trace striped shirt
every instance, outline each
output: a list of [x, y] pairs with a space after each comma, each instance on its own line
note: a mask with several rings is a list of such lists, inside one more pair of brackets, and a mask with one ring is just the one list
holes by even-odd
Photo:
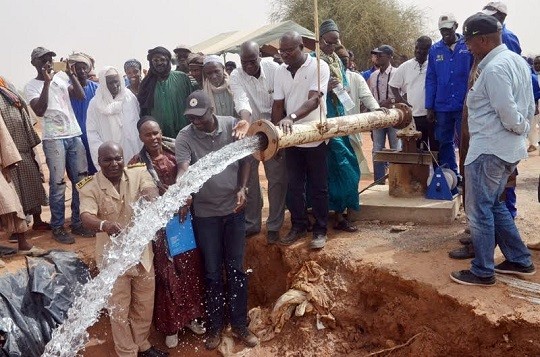
[[242, 68], [238, 68], [232, 72], [229, 82], [231, 89], [233, 93], [235, 108], [238, 113], [242, 110], [248, 111], [252, 116], [252, 120], [265, 119], [270, 120], [273, 101], [274, 83], [274, 79], [275, 73], [279, 65], [272, 61], [263, 61], [259, 62], [261, 70], [258, 78], [249, 75], [244, 72]]

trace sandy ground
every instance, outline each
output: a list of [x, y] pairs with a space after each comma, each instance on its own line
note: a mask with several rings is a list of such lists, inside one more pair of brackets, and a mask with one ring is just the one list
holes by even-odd
[[[267, 310], [287, 288], [289, 273], [297, 270], [304, 261], [315, 260], [327, 271], [326, 279], [335, 295], [335, 304], [332, 310], [337, 322], [336, 329], [316, 330], [313, 315], [290, 320], [280, 335], [252, 350], [241, 352], [251, 356], [268, 355], [300, 356], [319, 355], [365, 355], [378, 350], [397, 347], [393, 354], [403, 356], [475, 355], [496, 356], [509, 354], [515, 356], [540, 355], [540, 345], [537, 341], [537, 330], [540, 326], [540, 306], [514, 296], [519, 294], [512, 288], [499, 280], [496, 286], [488, 288], [462, 286], [451, 282], [448, 276], [451, 271], [468, 268], [468, 261], [455, 261], [447, 257], [447, 251], [459, 246], [458, 238], [463, 236], [466, 219], [462, 210], [457, 220], [449, 225], [413, 225], [398, 234], [389, 232], [392, 225], [377, 221], [358, 221], [359, 231], [355, 233], [329, 231], [328, 245], [320, 252], [309, 252], [307, 239], [286, 248], [266, 245], [264, 232], [248, 241], [246, 266], [253, 269], [250, 282], [250, 307], [260, 306]], [[540, 208], [536, 193], [540, 168], [540, 157], [537, 151], [520, 163], [517, 192], [519, 213], [516, 221], [525, 242], [540, 241]], [[66, 249], [77, 252], [86, 262], [92, 263], [94, 238], [78, 238], [75, 244], [68, 246], [56, 243], [49, 234], [29, 231], [28, 235], [34, 244], [47, 249]], [[84, 352], [84, 356], [113, 356], [111, 333], [107, 315], [103, 315], [99, 323], [90, 329], [91, 345]], [[219, 353], [205, 351], [202, 339], [187, 332], [180, 332], [180, 346], [169, 351], [172, 356], [213, 356]], [[19, 256], [6, 259], [8, 265], [1, 273], [12, 272], [25, 266], [25, 258]], [[364, 150], [371, 168], [371, 141], [368, 134], [364, 134]], [[161, 335], [152, 330], [151, 342], [162, 349], [166, 349]], [[540, 273], [526, 280], [540, 284]], [[369, 176], [362, 179], [361, 187], [365, 187], [371, 181]], [[264, 191], [266, 183], [262, 166], [260, 172]], [[533, 251], [533, 259], [539, 265], [539, 253]], [[290, 226], [288, 220], [281, 233], [285, 234]], [[46, 207], [43, 217], [47, 220], [50, 216]], [[265, 203], [263, 218], [268, 211]], [[503, 258], [497, 251], [497, 259]]]

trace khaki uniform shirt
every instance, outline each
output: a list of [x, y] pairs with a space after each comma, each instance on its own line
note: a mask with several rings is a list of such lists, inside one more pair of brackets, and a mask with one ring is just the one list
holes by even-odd
[[[80, 214], [86, 212], [95, 215], [100, 219], [119, 223], [126, 227], [131, 221], [133, 213], [131, 205], [137, 201], [144, 189], [155, 187], [154, 183], [144, 164], [140, 164], [125, 168], [120, 184], [119, 193], [112, 183], [105, 177], [101, 171], [77, 184], [80, 195]], [[102, 265], [104, 247], [111, 240], [106, 232], [98, 232], [96, 235], [96, 261], [99, 269]], [[152, 268], [153, 254], [151, 243], [149, 243], [141, 255], [140, 262], [148, 272]]]

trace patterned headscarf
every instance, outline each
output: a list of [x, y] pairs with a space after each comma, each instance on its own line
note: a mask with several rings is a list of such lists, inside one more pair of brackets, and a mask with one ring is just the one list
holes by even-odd
[[142, 70], [142, 64], [136, 59], [128, 59], [124, 64], [124, 71], [127, 71], [128, 68], [130, 68], [134, 67], [140, 70]]
[[76, 63], [84, 63], [86, 64], [88, 68], [88, 72], [94, 68], [94, 61], [92, 57], [82, 52], [77, 52], [79, 53], [74, 53], [68, 56], [68, 62], [71, 66], [72, 65]]

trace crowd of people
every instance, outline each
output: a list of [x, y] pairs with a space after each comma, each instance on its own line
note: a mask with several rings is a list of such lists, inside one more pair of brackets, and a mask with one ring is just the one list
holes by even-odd
[[[508, 9], [502, 2], [492, 2], [464, 22], [462, 34], [457, 33], [458, 21], [451, 13], [440, 16], [438, 26], [442, 39], [434, 44], [427, 35], [417, 38], [413, 57], [398, 64], [393, 46], [384, 43], [371, 51], [373, 67], [358, 73], [353, 53], [341, 43], [339, 26], [332, 20], [323, 21], [319, 30], [320, 53], [307, 52], [300, 34], [291, 31], [280, 37], [278, 53], [270, 60], [261, 58], [259, 44], [249, 41], [240, 45], [240, 67], [213, 54], [192, 53], [188, 46], [180, 45], [172, 52], [161, 46], [147, 50], [148, 71], [135, 59], [126, 60], [123, 73], [115, 67], [105, 67], [94, 76], [94, 58], [82, 52], [72, 54], [63, 62], [54, 62], [55, 52], [39, 46], [30, 55], [37, 74], [24, 88], [24, 97], [7, 81], [0, 77], [0, 166], [0, 214], [2, 226], [19, 248], [0, 247], [3, 256], [17, 253], [39, 256], [46, 252], [26, 241], [27, 217], [33, 216], [32, 230], [52, 230], [52, 237], [61, 244], [73, 244], [76, 236], [96, 237], [96, 260], [99, 268], [110, 238], [129, 226], [133, 213], [131, 205], [141, 196], [150, 201], [163, 194], [200, 158], [244, 137], [253, 120], [268, 119], [288, 135], [299, 124], [369, 111], [387, 112], [400, 102], [411, 106], [416, 127], [422, 134], [417, 149], [438, 152], [438, 164], [453, 170], [463, 183], [470, 234], [463, 247], [449, 254], [456, 259], [473, 258], [471, 269], [451, 273], [451, 279], [465, 285], [494, 285], [494, 272], [522, 275], [534, 274], [535, 267], [515, 225], [516, 208], [515, 177], [519, 161], [538, 148], [538, 114], [540, 55], [529, 65], [521, 56], [519, 40], [504, 24]], [[116, 353], [120, 356], [167, 356], [148, 342], [151, 322], [164, 336], [169, 349], [178, 345], [178, 332], [184, 328], [206, 335], [205, 347], [215, 350], [228, 323], [235, 335], [248, 346], [258, 345], [258, 339], [247, 327], [247, 278], [243, 265], [246, 239], [263, 231], [259, 162], [249, 157], [239, 160], [206, 182], [200, 191], [191, 196], [173, 219], [192, 220], [197, 248], [171, 257], [164, 228], [146, 248], [137, 264], [116, 281], [110, 301], [111, 323]], [[358, 190], [361, 171], [367, 169], [360, 135], [352, 135], [286, 148], [263, 164], [268, 184], [269, 213], [266, 222], [266, 244], [291, 245], [311, 232], [310, 248], [316, 250], [325, 247], [331, 211], [334, 229], [352, 233], [358, 230], [346, 214], [360, 209]], [[390, 148], [399, 151], [401, 144], [394, 127], [372, 131], [373, 151], [383, 150], [387, 140]], [[65, 229], [66, 175], [72, 183], [70, 233]], [[41, 141], [49, 174], [49, 188], [47, 196], [36, 148]], [[385, 184], [387, 163], [373, 162], [375, 182]], [[31, 111], [41, 118], [42, 134], [39, 138], [33, 126]], [[495, 266], [494, 249], [498, 244], [507, 260]], [[50, 224], [41, 220], [41, 207], [48, 204], [51, 212]], [[291, 229], [282, 236], [286, 207], [290, 211]], [[355, 106], [343, 102], [344, 93]], [[459, 146], [459, 164], [455, 152]]]

